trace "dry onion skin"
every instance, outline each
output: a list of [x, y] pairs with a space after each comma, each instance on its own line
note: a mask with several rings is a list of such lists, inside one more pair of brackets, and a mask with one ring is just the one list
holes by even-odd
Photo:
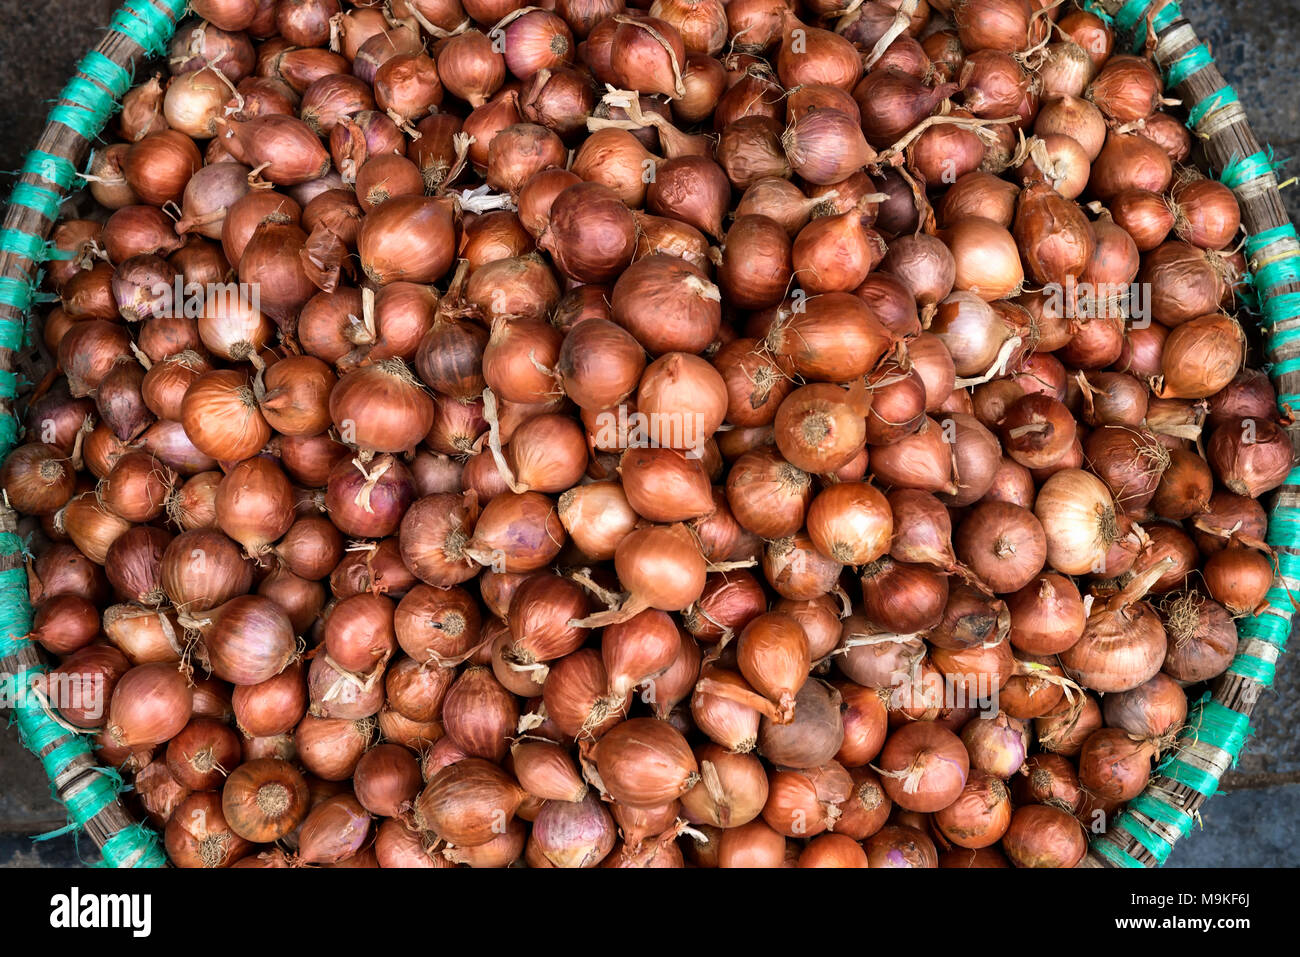
[[0, 487], [31, 547], [32, 634], [67, 686], [99, 697], [48, 703], [125, 768], [177, 866], [1076, 866], [1096, 821], [1136, 795], [1188, 716], [1186, 687], [1222, 676], [1237, 652], [1237, 620], [1266, 603], [1277, 570], [1260, 497], [1284, 483], [1294, 464], [1287, 411], [1250, 355], [1233, 296], [1241, 214], [1231, 190], [1186, 168], [1189, 145], [1149, 60], [1116, 52], [1111, 26], [1072, 3], [1039, 13], [1020, 0], [846, 4], [696, 0], [524, 7], [475, 3], [196, 0], [161, 76], [136, 86], [92, 167], [87, 216], [55, 225], [42, 338], [59, 367], [27, 405], [23, 442], [0, 467]]

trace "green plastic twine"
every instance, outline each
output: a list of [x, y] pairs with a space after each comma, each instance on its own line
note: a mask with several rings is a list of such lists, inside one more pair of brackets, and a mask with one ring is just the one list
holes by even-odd
[[1212, 65], [1214, 61], [1208, 49], [1202, 43], [1197, 45], [1169, 64], [1166, 70], [1167, 83], [1172, 86], [1177, 86], [1183, 83], [1191, 76], [1208, 66]]
[[[1288, 579], [1300, 579], [1300, 555], [1284, 551], [1277, 554], [1276, 558], [1280, 577]], [[1269, 538], [1270, 541], [1276, 541], [1283, 547], [1291, 547], [1294, 538], [1279, 536]], [[1296, 599], [1285, 596], [1283, 605], [1273, 604], [1278, 608], [1285, 607], [1294, 611]], [[1283, 595], [1287, 594], [1285, 589], [1280, 589]]]
[[1117, 866], [1125, 868], [1143, 868], [1142, 864], [1126, 853], [1115, 843], [1104, 838], [1099, 838], [1092, 841], [1091, 848], [1093, 852], [1107, 859]]
[[1295, 357], [1272, 364], [1270, 371], [1270, 377], [1275, 380], [1283, 374], [1300, 370], [1300, 357]]
[[182, 17], [187, 4], [185, 0], [158, 0], [158, 6], [146, 0], [133, 0], [121, 6], [110, 23], [112, 29], [129, 37], [151, 55], [158, 56], [165, 52], [176, 22]]
[[1276, 506], [1270, 516], [1267, 537], [1267, 541], [1275, 547], [1293, 547], [1300, 543], [1300, 508]]
[[[39, 754], [61, 740], [68, 737], [69, 732], [54, 721], [46, 719], [25, 725], [19, 723], [19, 733], [25, 748]], [[47, 718], [31, 696], [26, 696], [20, 703], [23, 708], [30, 713]], [[82, 743], [85, 753], [89, 753], [89, 747], [79, 735], [74, 740]], [[54, 769], [61, 769], [61, 765]]]
[[3, 696], [3, 700], [10, 702], [22, 700], [31, 684], [30, 678], [44, 673], [44, 668], [40, 666], [29, 666], [18, 671], [12, 672], [0, 672], [0, 696]]
[[1135, 53], [1141, 51], [1145, 43], [1146, 33], [1140, 27], [1148, 12], [1153, 0], [1128, 0], [1114, 16], [1114, 22], [1117, 32], [1131, 36], [1131, 48]]
[[78, 171], [71, 161], [64, 157], [38, 150], [33, 150], [28, 153], [19, 175], [30, 174], [53, 183], [64, 189], [71, 189], [80, 177]]
[[1156, 768], [1155, 772], [1179, 783], [1183, 784], [1204, 795], [1208, 798], [1217, 793], [1219, 781], [1215, 775], [1200, 768], [1188, 764], [1173, 756], [1162, 761]]
[[1148, 793], [1142, 793], [1128, 803], [1127, 811], [1141, 813], [1149, 819], [1160, 823], [1177, 832], [1180, 837], [1186, 837], [1193, 829], [1196, 821], [1187, 812]]
[[71, 832], [80, 830], [86, 822], [111, 805], [118, 798], [122, 782], [120, 775], [112, 769], [96, 767], [90, 770], [98, 772], [95, 776], [85, 778], [81, 787], [64, 795], [62, 799], [72, 819], [63, 827], [35, 836], [32, 840], [43, 841]]
[[1235, 190], [1246, 183], [1277, 171], [1281, 164], [1275, 162], [1271, 147], [1266, 150], [1262, 150], [1243, 158], [1234, 157], [1227, 163], [1218, 178], [1231, 189]]
[[[9, 306], [24, 315], [29, 311], [33, 299], [34, 282], [29, 278], [0, 277], [0, 305]], [[18, 319], [8, 319], [0, 322], [0, 347], [16, 350], [21, 348], [25, 335], [24, 323]]]
[[1137, 843], [1151, 853], [1157, 865], [1163, 865], [1172, 850], [1172, 844], [1142, 823], [1135, 817], [1124, 812], [1120, 815], [1113, 826], [1125, 830], [1134, 838]]
[[1191, 724], [1196, 740], [1206, 742], [1232, 756], [1234, 767], [1247, 738], [1252, 732], [1248, 716], [1225, 706], [1211, 698], [1207, 692], [1201, 700], [1199, 713]]
[[[76, 756], [89, 753], [89, 745], [81, 735], [71, 735], [47, 715], [29, 694], [15, 697], [12, 714], [24, 746], [41, 756], [40, 760], [50, 780]], [[25, 647], [31, 622], [30, 600], [27, 591], [26, 570], [20, 566], [0, 571], [0, 658], [9, 657]], [[23, 553], [23, 541], [14, 533], [0, 533], [0, 554], [10, 555]], [[30, 684], [30, 677], [40, 670], [28, 667], [11, 673], [6, 686], [16, 692], [21, 686]], [[6, 331], [13, 323], [2, 323], [0, 329]]]
[[22, 206], [33, 210], [45, 218], [52, 220], [57, 219], [58, 213], [62, 200], [61, 194], [57, 191], [23, 182], [15, 185], [10, 201], [12, 205]]
[[1240, 636], [1265, 642], [1284, 650], [1289, 636], [1290, 624], [1288, 617], [1268, 614], [1249, 617], [1238, 625], [1238, 632]]
[[[1300, 279], [1300, 239], [1293, 224], [1288, 223], [1262, 232], [1248, 238], [1246, 242], [1246, 258], [1254, 272], [1256, 289], [1264, 296], [1270, 288]], [[1280, 254], [1269, 254], [1267, 260], [1261, 264], [1257, 260], [1269, 246], [1288, 240], [1293, 244]]]
[[[90, 755], [90, 749], [86, 741], [79, 735], [73, 735], [48, 753], [38, 756], [51, 782], [54, 777], [70, 764], [76, 758]], [[52, 725], [65, 735], [70, 734], [55, 722], [49, 720], [48, 724]], [[57, 793], [53, 796], [58, 799]]]
[[1155, 14], [1152, 19], [1152, 24], [1155, 31], [1159, 33], [1179, 19], [1185, 18], [1183, 12], [1176, 2], [1170, 2]]
[[[37, 754], [48, 779], [52, 782], [75, 760], [91, 754], [90, 742], [82, 735], [71, 733], [48, 716], [33, 696], [14, 694], [11, 717], [16, 722], [23, 745]], [[121, 776], [115, 769], [94, 767], [69, 794], [59, 796], [69, 813], [69, 824], [33, 839], [44, 840], [64, 834], [78, 832], [84, 824], [114, 802], [124, 786]], [[9, 657], [24, 647], [31, 618], [25, 570], [21, 567], [0, 572], [0, 657]], [[114, 845], [115, 855], [104, 859], [136, 866], [164, 866], [165, 860], [155, 843], [141, 837], [142, 828], [137, 824], [130, 834]], [[3, 688], [8, 693], [30, 686], [31, 678], [44, 672], [40, 666], [30, 666], [4, 674]], [[11, 533], [0, 534], [0, 554], [22, 553], [22, 540]]]
[[83, 76], [74, 76], [61, 91], [60, 98], [66, 100], [75, 105], [94, 112], [103, 113], [105, 121], [118, 108], [114, 94], [99, 83]]
[[1272, 685], [1276, 674], [1276, 663], [1253, 656], [1239, 653], [1228, 667], [1227, 672], [1252, 681], [1267, 687]]
[[1221, 109], [1240, 102], [1235, 90], [1230, 86], [1225, 86], [1211, 94], [1190, 108], [1186, 125], [1193, 129], [1197, 129], [1206, 116]]
[[68, 127], [84, 139], [92, 139], [102, 129], [116, 109], [116, 104], [108, 93], [84, 78], [74, 78], [63, 91], [62, 98], [69, 100], [54, 107], [48, 115], [49, 122], [56, 122]]
[[1263, 249], [1280, 241], [1297, 238], [1296, 228], [1291, 222], [1283, 225], [1256, 233], [1247, 237], [1245, 244], [1248, 257], [1252, 257]]
[[1152, 0], [1129, 0], [1114, 14], [1114, 22], [1119, 29], [1126, 32], [1135, 32], [1138, 23], [1145, 17], [1147, 11], [1151, 5]]
[[[1206, 743], [1230, 756], [1234, 767], [1251, 729], [1248, 717], [1213, 700], [1207, 692], [1192, 708], [1188, 723], [1179, 736], [1179, 743]], [[1157, 766], [1156, 772], [1185, 785], [1208, 797], [1217, 793], [1219, 782], [1215, 774], [1185, 762], [1174, 752]]]
[[103, 860], [95, 866], [118, 868], [124, 867], [153, 868], [166, 867], [167, 860], [156, 836], [151, 830], [139, 824], [134, 824], [116, 833], [106, 842], [101, 850]]
[[10, 449], [16, 445], [19, 432], [19, 424], [16, 415], [12, 414], [0, 417], [0, 449]]
[[76, 67], [77, 72], [89, 78], [109, 90], [115, 100], [121, 99], [130, 88], [133, 73], [96, 50], [87, 54]]
[[[71, 260], [75, 251], [60, 249], [51, 242], [34, 235], [16, 230], [7, 230], [0, 233], [0, 252], [14, 252], [38, 264], [53, 260]], [[5, 374], [0, 370], [0, 375]]]
[[1282, 285], [1300, 282], [1300, 250], [1293, 250], [1285, 254], [1284, 258], [1280, 258], [1264, 265], [1257, 270], [1257, 277], [1260, 284], [1259, 288], [1264, 290], [1277, 287]]
[[[1245, 249], [1247, 260], [1254, 269], [1257, 287], [1267, 302], [1269, 298], [1266, 294], [1269, 289], [1300, 280], [1300, 239], [1293, 224], [1288, 223], [1256, 234], [1247, 238]], [[1271, 246], [1288, 241], [1293, 244], [1280, 254], [1274, 254], [1262, 265], [1257, 265], [1256, 261]], [[1293, 308], [1299, 300], [1292, 294], [1292, 298], [1285, 300], [1280, 308]], [[1279, 340], [1285, 342], [1286, 338]]]
[[38, 236], [14, 230], [7, 230], [0, 234], [0, 252], [11, 252], [37, 263], [45, 261], [47, 257], [47, 242]]
[[[1297, 239], [1295, 228], [1290, 224], [1247, 237], [1247, 258], [1253, 269], [1246, 297], [1262, 313], [1272, 349], [1300, 339], [1300, 328], [1277, 329], [1277, 325], [1300, 317], [1300, 292], [1268, 296], [1269, 289], [1300, 280], [1300, 253], [1290, 252], [1256, 266], [1257, 253], [1282, 239]], [[1188, 724], [1180, 736], [1180, 742], [1205, 742], [1231, 756], [1234, 766], [1251, 731], [1248, 717], [1216, 702], [1207, 693], [1194, 707]], [[1194, 822], [1190, 816], [1147, 792], [1131, 801], [1114, 826], [1123, 828], [1162, 865], [1168, 859], [1173, 843], [1137, 819], [1135, 813], [1170, 827], [1180, 838], [1190, 833]], [[1239, 635], [1285, 649], [1295, 602], [1285, 589], [1276, 587], [1268, 592], [1269, 605], [1285, 613], [1254, 615], [1239, 623]], [[1269, 148], [1246, 157], [1233, 157], [1218, 176], [1231, 190], [1276, 172], [1281, 166]], [[1135, 51], [1145, 46], [1146, 30], [1140, 30], [1152, 0], [1128, 0], [1112, 17], [1093, 0], [1083, 6], [1121, 32], [1132, 34]], [[1208, 797], [1216, 793], [1220, 784], [1215, 774], [1185, 762], [1174, 751], [1161, 762], [1155, 771]], [[1294, 547], [1300, 544], [1300, 509], [1276, 507], [1269, 516], [1268, 541], [1276, 547]], [[1166, 83], [1175, 87], [1214, 62], [1205, 44], [1198, 44], [1165, 67]], [[1233, 87], [1226, 85], [1189, 107], [1187, 125], [1195, 131], [1211, 115], [1241, 102]], [[1228, 671], [1267, 686], [1274, 680], [1276, 668], [1273, 662], [1243, 652], [1235, 657]], [[1134, 868], [1143, 866], [1111, 840], [1093, 840], [1092, 852], [1121, 867]], [[1177, 3], [1169, 2], [1151, 18], [1152, 29], [1159, 34], [1184, 16]], [[1300, 557], [1284, 552], [1279, 555], [1279, 572], [1284, 577], [1300, 577]], [[1272, 370], [1274, 378], [1285, 372], [1300, 371], [1299, 357], [1276, 364]], [[1300, 409], [1300, 395], [1279, 395], [1279, 406]]]
[[0, 416], [0, 448], [11, 448], [16, 445], [19, 433], [19, 425], [16, 415]]
[[1141, 821], [1134, 815], [1140, 813], [1148, 819], [1164, 825], [1175, 832], [1178, 838], [1187, 836], [1193, 828], [1194, 820], [1183, 811], [1148, 793], [1143, 793], [1132, 800], [1116, 822], [1116, 826], [1124, 828], [1161, 864], [1166, 861], [1173, 847], [1173, 843]]
[[1269, 324], [1274, 326], [1283, 322], [1300, 316], [1300, 293], [1293, 292], [1275, 295], [1266, 298], [1261, 307], [1264, 318]]

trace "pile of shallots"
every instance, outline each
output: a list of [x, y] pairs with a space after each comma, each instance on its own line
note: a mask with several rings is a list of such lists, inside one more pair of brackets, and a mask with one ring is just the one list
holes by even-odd
[[1249, 369], [1233, 296], [1244, 269], [1235, 196], [1188, 165], [1192, 142], [1149, 59], [1119, 51], [1110, 26], [1070, 3], [1019, 0], [556, 0], [537, 8], [511, 0], [195, 0], [165, 59], [131, 91], [86, 176], [95, 211], [55, 226], [43, 337], [58, 367], [28, 398], [25, 438], [0, 475], [32, 546], [33, 640], [52, 657], [43, 694], [60, 721], [94, 736], [102, 763], [129, 771], [131, 806], [160, 829], [176, 866], [884, 867], [1075, 866], [1110, 816], [1141, 791], [1187, 717], [1188, 697], [1233, 661], [1237, 620], [1260, 607], [1275, 575], [1260, 496], [1282, 483], [1294, 456], [1269, 378]]

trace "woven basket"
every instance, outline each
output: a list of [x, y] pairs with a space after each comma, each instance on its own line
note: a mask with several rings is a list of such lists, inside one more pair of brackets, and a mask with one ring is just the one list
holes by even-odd
[[[77, 65], [76, 75], [63, 90], [35, 149], [29, 155], [5, 212], [0, 240], [0, 456], [8, 453], [17, 442], [19, 425], [15, 407], [20, 387], [37, 381], [51, 365], [26, 320], [37, 301], [41, 264], [51, 256], [46, 241], [68, 193], [76, 190], [93, 140], [116, 110], [138, 64], [163, 52], [186, 8], [185, 0], [130, 0], [117, 12], [103, 41]], [[1188, 108], [1188, 125], [1201, 142], [1211, 171], [1237, 194], [1248, 235], [1246, 248], [1267, 356], [1282, 406], [1300, 407], [1300, 242], [1281, 202], [1272, 154], [1253, 136], [1244, 109], [1175, 3], [1157, 0], [1093, 0], [1084, 6], [1116, 26], [1119, 42], [1132, 42], [1135, 52], [1150, 44], [1169, 86]], [[1239, 622], [1240, 650], [1226, 674], [1190, 710], [1188, 722], [1144, 793], [1132, 801], [1104, 833], [1094, 836], [1084, 867], [1155, 867], [1164, 863], [1176, 842], [1194, 828], [1200, 806], [1216, 793], [1221, 776], [1235, 764], [1250, 732], [1249, 717], [1262, 690], [1271, 684], [1290, 629], [1293, 607], [1289, 595], [1300, 591], [1300, 472], [1297, 468], [1277, 494], [1270, 512], [1268, 539], [1278, 553], [1279, 575], [1263, 613]], [[70, 820], [65, 830], [85, 831], [102, 851], [104, 867], [151, 867], [167, 865], [156, 833], [133, 820], [118, 799], [124, 784], [115, 770], [97, 766], [88, 738], [70, 733], [31, 695], [17, 693], [46, 669], [38, 652], [24, 637], [32, 625], [23, 547], [13, 512], [0, 502], [0, 680], [24, 745], [38, 756]]]

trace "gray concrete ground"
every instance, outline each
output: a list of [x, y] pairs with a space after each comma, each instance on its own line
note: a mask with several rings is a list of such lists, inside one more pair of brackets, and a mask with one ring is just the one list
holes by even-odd
[[[1296, 866], [1300, 861], [1300, 747], [1300, 667], [1290, 660], [1282, 667], [1277, 688], [1262, 701], [1254, 718], [1255, 733], [1237, 771], [1225, 781], [1226, 791], [1204, 808], [1204, 827], [1177, 847], [1170, 866]], [[1300, 0], [1183, 0], [1182, 5], [1246, 104], [1257, 134], [1285, 158], [1300, 155], [1300, 98], [1295, 94], [1300, 62]], [[0, 0], [0, 89], [7, 91], [5, 110], [0, 115], [0, 170], [15, 170], [39, 132], [50, 103], [78, 59], [97, 40], [115, 5], [111, 0]], [[36, 762], [22, 750], [13, 731], [0, 733], [0, 866], [66, 866], [78, 863], [78, 849], [70, 836], [33, 844], [27, 836], [58, 828], [63, 822]], [[1300, 220], [1300, 187], [1285, 193], [1292, 217]], [[93, 859], [93, 847], [82, 846], [79, 853]]]

